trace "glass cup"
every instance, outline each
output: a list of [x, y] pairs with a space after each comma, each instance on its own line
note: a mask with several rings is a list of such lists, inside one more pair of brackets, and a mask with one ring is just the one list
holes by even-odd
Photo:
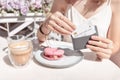
[[31, 41], [25, 40], [25, 37], [22, 35], [16, 35], [8, 37], [8, 41], [9, 55], [8, 54], [10, 61], [14, 67], [22, 67], [27, 65], [31, 59], [32, 57], [32, 53], [33, 49]]

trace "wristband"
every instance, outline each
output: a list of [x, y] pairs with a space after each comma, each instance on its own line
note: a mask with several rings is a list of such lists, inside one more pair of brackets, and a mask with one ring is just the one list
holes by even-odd
[[43, 24], [42, 24], [39, 29], [39, 30], [42, 34], [46, 36], [50, 34], [51, 31], [48, 33], [47, 34], [42, 31], [42, 28]]

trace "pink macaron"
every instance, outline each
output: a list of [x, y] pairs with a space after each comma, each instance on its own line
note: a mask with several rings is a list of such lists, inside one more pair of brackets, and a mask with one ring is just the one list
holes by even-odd
[[49, 60], [57, 60], [63, 57], [64, 53], [64, 50], [63, 50], [56, 48], [52, 48], [48, 47], [44, 49], [44, 57]]

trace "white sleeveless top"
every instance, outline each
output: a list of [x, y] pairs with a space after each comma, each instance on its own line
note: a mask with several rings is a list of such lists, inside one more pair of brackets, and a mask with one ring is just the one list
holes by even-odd
[[[83, 21], [87, 23], [91, 23], [92, 25], [96, 25], [97, 27], [99, 36], [106, 37], [108, 29], [110, 24], [112, 13], [111, 6], [110, 6], [110, 1], [108, 0], [109, 2], [109, 4], [107, 1], [105, 4], [101, 9], [99, 12], [87, 19], [78, 12], [77, 9], [72, 6], [70, 6], [66, 12], [66, 18], [67, 16], [69, 20], [70, 19], [75, 25], [79, 25], [78, 24], [83, 22]], [[60, 36], [57, 35], [56, 37], [55, 35], [53, 36], [59, 39], [57, 40], [63, 40], [64, 41], [71, 42], [70, 36], [68, 37], [69, 36], [64, 36], [64, 39], [60, 39]]]

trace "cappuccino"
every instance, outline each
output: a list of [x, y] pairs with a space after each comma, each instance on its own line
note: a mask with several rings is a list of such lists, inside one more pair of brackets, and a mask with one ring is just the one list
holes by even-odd
[[12, 41], [9, 45], [9, 55], [11, 63], [15, 66], [22, 66], [26, 65], [29, 61], [32, 55], [32, 45], [30, 41], [22, 40], [18, 42], [17, 41], [12, 43]]

